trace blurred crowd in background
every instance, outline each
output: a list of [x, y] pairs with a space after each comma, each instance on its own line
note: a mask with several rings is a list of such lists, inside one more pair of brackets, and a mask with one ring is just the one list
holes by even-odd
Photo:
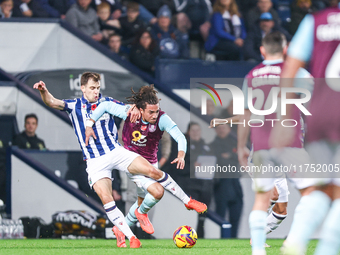
[[335, 0], [156, 0], [152, 1], [140, 0], [133, 1], [123, 0], [0, 0], [0, 18], [15, 18], [19, 17], [32, 18], [59, 18], [72, 25], [94, 40], [103, 44], [123, 59], [132, 63], [141, 69], [152, 74], [155, 72], [155, 58], [188, 59], [198, 57], [193, 52], [193, 48], [199, 52], [199, 58], [210, 60], [245, 60], [258, 62], [262, 60], [259, 48], [262, 39], [268, 32], [277, 30], [286, 35], [288, 42], [292, 38], [299, 24], [305, 15], [336, 4]]

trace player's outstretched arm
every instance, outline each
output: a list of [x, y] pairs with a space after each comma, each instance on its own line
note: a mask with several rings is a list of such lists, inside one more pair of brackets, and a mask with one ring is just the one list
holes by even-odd
[[128, 115], [129, 114], [130, 114], [130, 118], [134, 120], [134, 123], [139, 117], [140, 119], [140, 114], [139, 110], [132, 106], [135, 106], [133, 105], [123, 105], [110, 101], [106, 101], [100, 104], [99, 104], [97, 108], [92, 112], [91, 117], [94, 121], [97, 121], [104, 113], [108, 113], [111, 115], [116, 116], [125, 120]]
[[65, 102], [61, 100], [54, 98], [52, 94], [47, 90], [46, 85], [43, 81], [39, 81], [39, 82], [34, 84], [33, 87], [35, 89], [39, 90], [41, 97], [44, 103], [48, 106], [55, 109], [59, 110], [63, 110], [65, 106]]
[[235, 116], [228, 118], [225, 119], [215, 118], [211, 120], [209, 128], [213, 128], [217, 126], [226, 124], [230, 123], [237, 122], [240, 120], [240, 116], [239, 115], [235, 115]]
[[164, 132], [162, 136], [162, 137], [159, 142], [160, 142], [161, 148], [161, 157], [158, 164], [160, 169], [162, 169], [162, 168], [168, 160], [171, 152], [171, 137], [169, 133], [168, 132]]
[[185, 165], [185, 163], [184, 159], [187, 148], [187, 142], [185, 137], [181, 131], [180, 131], [175, 122], [173, 122], [169, 116], [165, 114], [160, 117], [159, 126], [160, 130], [166, 130], [170, 135], [178, 144], [178, 153], [177, 158], [172, 161], [171, 164], [177, 163], [177, 168], [183, 169]]

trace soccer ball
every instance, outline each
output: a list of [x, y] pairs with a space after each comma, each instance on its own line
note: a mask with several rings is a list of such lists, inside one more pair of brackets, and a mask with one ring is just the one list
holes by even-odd
[[197, 240], [197, 234], [195, 230], [189, 226], [183, 225], [185, 226], [180, 226], [180, 227], [176, 229], [173, 235], [173, 240], [175, 244], [178, 248], [191, 248], [196, 244]]

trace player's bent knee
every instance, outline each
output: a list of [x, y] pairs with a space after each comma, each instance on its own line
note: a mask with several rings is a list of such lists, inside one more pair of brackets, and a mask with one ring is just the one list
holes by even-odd
[[157, 182], [154, 183], [148, 186], [147, 190], [151, 196], [152, 195], [155, 199], [159, 200], [163, 197], [164, 193], [164, 188]]
[[164, 190], [162, 186], [161, 185], [157, 185], [157, 186], [154, 191], [153, 194], [152, 194], [155, 199], [159, 200], [163, 197], [164, 193]]

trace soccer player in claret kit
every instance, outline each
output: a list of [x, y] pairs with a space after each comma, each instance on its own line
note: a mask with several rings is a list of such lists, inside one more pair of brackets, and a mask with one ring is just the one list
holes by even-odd
[[[127, 98], [128, 102], [133, 103], [141, 114], [141, 118], [135, 122], [131, 122], [130, 117], [125, 118], [122, 136], [125, 148], [130, 151], [136, 152], [148, 160], [154, 167], [158, 167], [157, 153], [158, 149], [158, 145], [164, 131], [168, 132], [178, 144], [178, 156], [170, 163], [177, 163], [177, 168], [183, 169], [185, 164], [184, 159], [187, 145], [185, 137], [177, 126], [165, 112], [160, 110], [158, 97], [153, 85], [141, 87], [137, 93], [132, 90], [132, 96]], [[206, 205], [188, 197], [184, 192], [171, 177], [170, 175], [166, 174], [164, 179], [169, 180], [166, 186], [163, 184], [163, 180], [156, 181], [142, 175], [136, 175], [127, 173], [128, 176], [137, 186], [138, 199], [130, 209], [126, 217], [127, 224], [131, 226], [136, 223], [138, 218], [143, 230], [151, 235], [154, 231], [152, 224], [148, 218], [147, 213], [161, 198], [163, 194], [163, 187], [179, 199], [185, 204], [186, 208], [190, 210], [194, 209], [199, 213], [204, 213], [207, 209]], [[90, 116], [91, 120], [96, 121], [101, 118], [103, 114], [107, 113], [115, 115], [116, 109], [115, 103], [107, 101], [101, 104]], [[87, 127], [86, 134], [86, 140], [93, 136], [96, 140], [96, 135], [90, 127]]]
[[[238, 130], [237, 134], [238, 142], [238, 155], [241, 166], [247, 166], [248, 162], [249, 150], [246, 146], [250, 129], [251, 129], [251, 140], [253, 148], [253, 162], [256, 167], [272, 167], [283, 165], [300, 165], [310, 161], [307, 153], [304, 149], [301, 140], [301, 130], [300, 113], [296, 107], [294, 114], [291, 118], [296, 123], [295, 127], [296, 131], [292, 145], [281, 150], [275, 149], [271, 149], [269, 145], [269, 137], [273, 124], [270, 120], [277, 119], [277, 113], [260, 116], [253, 116], [249, 109], [250, 107], [247, 102], [248, 94], [248, 88], [252, 88], [252, 105], [262, 112], [272, 106], [272, 101], [273, 95], [278, 94], [278, 86], [283, 63], [283, 59], [286, 48], [286, 40], [283, 34], [279, 32], [273, 32], [266, 35], [262, 40], [261, 53], [264, 56], [265, 60], [250, 71], [246, 77], [243, 87], [243, 92], [245, 96], [245, 114], [240, 116], [240, 122], [244, 121], [244, 125], [238, 125]], [[269, 172], [266, 175], [261, 172], [253, 172], [253, 188], [256, 193], [253, 209], [249, 217], [249, 223], [251, 234], [253, 255], [262, 255], [267, 253], [264, 248], [266, 236], [267, 211], [273, 187], [276, 179], [282, 176], [282, 172]], [[299, 177], [298, 173], [291, 172], [286, 174], [294, 184], [296, 188], [302, 191], [314, 185], [316, 181], [313, 179], [291, 178], [292, 177]], [[300, 78], [305, 76], [306, 71], [301, 70]], [[255, 123], [261, 116], [263, 119], [263, 123]], [[247, 126], [251, 119], [251, 127]]]
[[[268, 216], [266, 222], [266, 235], [276, 230], [287, 216], [288, 197], [290, 193], [288, 187], [287, 180], [284, 173], [282, 173], [281, 177], [276, 176], [274, 183], [274, 187], [272, 190], [272, 194], [270, 200], [271, 204], [267, 211]], [[211, 120], [209, 128], [214, 128], [220, 125], [224, 125], [228, 124], [235, 125], [235, 123], [240, 123], [241, 115], [236, 115], [229, 118], [223, 119], [219, 118], [215, 118]], [[247, 162], [247, 166], [253, 167], [253, 160], [252, 156], [253, 152], [252, 146], [248, 158]], [[248, 171], [249, 176], [253, 179], [255, 173]], [[270, 248], [271, 246], [265, 243], [265, 248]], [[250, 238], [250, 245], [252, 245], [252, 241]]]
[[[339, 107], [340, 95], [340, 6], [326, 9], [313, 15], [307, 15], [301, 23], [289, 47], [288, 56], [281, 76], [288, 79], [281, 79], [280, 86], [289, 87], [293, 86], [290, 78], [294, 76], [299, 68], [304, 66], [308, 61], [311, 73], [315, 78], [315, 89], [309, 107], [311, 115], [307, 117], [306, 148], [314, 164], [327, 167], [327, 176], [319, 180], [323, 186], [318, 186], [316, 191], [311, 193], [308, 200], [301, 204], [300, 214], [294, 221], [291, 228], [292, 238], [287, 239], [285, 246], [290, 254], [299, 254], [304, 251], [308, 240], [317, 228], [325, 219], [321, 233], [321, 239], [316, 249], [315, 255], [329, 255], [338, 254], [340, 246], [340, 182], [339, 173], [336, 169], [340, 162], [340, 112]], [[290, 144], [294, 135], [294, 130], [284, 129], [279, 126], [275, 126], [272, 133], [271, 141], [274, 147], [282, 147]], [[290, 118], [293, 110], [287, 106], [287, 114], [280, 119]]]
[[[87, 164], [87, 169], [89, 184], [99, 196], [109, 219], [130, 241], [130, 248], [141, 248], [141, 243], [132, 232], [126, 222], [123, 213], [116, 207], [112, 193], [112, 187], [111, 170], [116, 169], [134, 174], [139, 174], [147, 176], [158, 181], [163, 187], [171, 184], [172, 178], [167, 176], [167, 174], [154, 167], [145, 159], [136, 153], [124, 149], [118, 142], [117, 128], [114, 122], [114, 116], [105, 113], [95, 125], [93, 129], [99, 139], [90, 139], [89, 144], [86, 146], [85, 126], [94, 126], [94, 122], [90, 121], [89, 117], [93, 110], [103, 102], [110, 101], [115, 105], [115, 115], [125, 119], [131, 112], [131, 105], [125, 105], [108, 97], [103, 98], [100, 93], [100, 74], [92, 72], [84, 72], [81, 77], [81, 89], [84, 95], [80, 98], [69, 100], [61, 100], [54, 98], [52, 94], [47, 90], [45, 83], [41, 81], [34, 84], [33, 88], [38, 89], [45, 104], [52, 108], [65, 111], [69, 114], [73, 127]], [[133, 118], [131, 114], [129, 118]]]

